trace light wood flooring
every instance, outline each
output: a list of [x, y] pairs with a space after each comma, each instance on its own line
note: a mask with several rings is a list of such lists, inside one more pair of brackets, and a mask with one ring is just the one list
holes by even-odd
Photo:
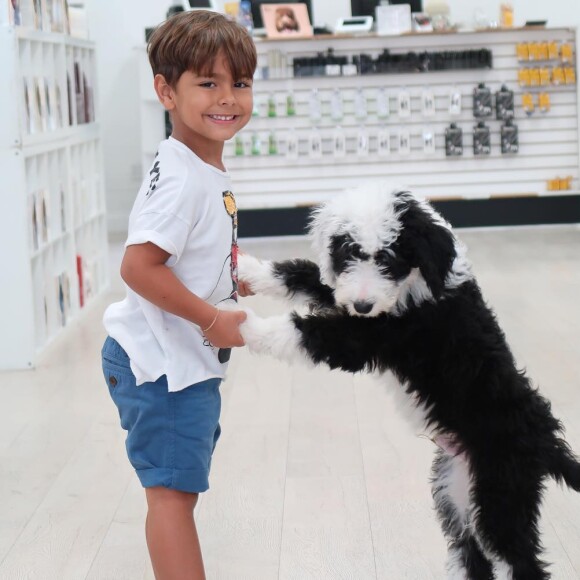
[[[223, 433], [214, 457], [210, 491], [202, 496], [196, 513], [209, 580], [403, 580], [444, 579], [445, 544], [434, 516], [428, 481], [434, 444], [416, 435], [397, 414], [388, 391], [398, 387], [393, 380], [290, 366], [237, 350], [223, 389]], [[0, 373], [0, 580], [152, 580], [143, 533], [145, 505], [143, 492], [125, 457], [123, 432], [101, 375], [99, 353], [104, 334], [100, 321], [104, 306], [122, 295], [118, 272], [121, 244], [111, 245], [112, 290], [50, 347], [34, 371]], [[470, 257], [486, 298], [494, 307], [519, 362], [552, 401], [555, 414], [565, 422], [569, 443], [580, 453], [580, 228], [553, 227], [459, 232], [470, 248]], [[542, 520], [543, 536], [554, 579], [580, 579], [580, 495], [548, 484]], [[261, 257], [310, 256], [307, 244], [300, 239], [242, 241], [242, 248]], [[245, 302], [263, 315], [280, 311], [284, 306], [256, 296]]]

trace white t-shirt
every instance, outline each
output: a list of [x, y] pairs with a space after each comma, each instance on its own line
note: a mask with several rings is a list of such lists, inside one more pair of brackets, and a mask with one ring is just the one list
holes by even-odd
[[[153, 164], [140, 189], [129, 219], [128, 237], [125, 246], [151, 242], [172, 255], [166, 264], [189, 290], [204, 300], [219, 307], [237, 301], [237, 210], [228, 174], [204, 162], [182, 143], [171, 137], [161, 143]], [[126, 286], [127, 295], [123, 301], [109, 305], [103, 320], [107, 333], [118, 342], [128, 354], [138, 384], [156, 380], [165, 373], [169, 391], [178, 391], [209, 378], [224, 377], [231, 349], [216, 349], [203, 336], [200, 328], [191, 322], [162, 310]]]

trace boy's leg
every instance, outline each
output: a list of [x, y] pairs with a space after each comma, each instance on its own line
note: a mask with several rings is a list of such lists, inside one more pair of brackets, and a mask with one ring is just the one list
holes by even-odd
[[162, 487], [151, 487], [146, 489], [148, 508], [146, 527], [146, 538], [156, 580], [205, 580], [205, 575], [200, 546], [194, 519], [193, 511], [197, 502], [198, 494], [188, 493]]

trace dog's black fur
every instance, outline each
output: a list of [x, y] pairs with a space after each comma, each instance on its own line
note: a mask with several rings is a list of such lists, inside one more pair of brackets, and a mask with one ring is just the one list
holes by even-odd
[[[353, 316], [344, 307], [335, 305], [333, 288], [321, 283], [319, 267], [306, 259], [273, 263], [272, 275], [291, 293], [310, 296], [311, 313], [307, 315], [292, 314], [292, 321], [300, 335], [301, 349], [312, 361], [351, 372], [391, 370], [417, 402], [425, 408], [428, 425], [453, 441], [453, 452], [438, 451], [434, 464], [433, 493], [444, 531], [470, 578], [480, 580], [494, 579], [492, 561], [503, 561], [509, 565], [513, 580], [542, 580], [550, 577], [546, 566], [540, 559], [541, 549], [538, 521], [545, 478], [552, 477], [580, 492], [580, 465], [562, 437], [562, 425], [551, 413], [550, 403], [534, 389], [523, 371], [519, 370], [494, 314], [486, 304], [476, 281], [472, 278], [452, 288], [447, 287], [445, 281], [456, 255], [455, 238], [451, 231], [411, 198], [401, 201], [401, 230], [396, 240], [373, 255], [366, 254], [347, 233], [333, 236], [328, 249], [334, 274], [338, 275], [353, 261], [374, 260], [385, 276], [405, 278], [414, 267], [419, 269], [432, 295], [432, 299], [415, 302], [411, 296], [403, 311], [370, 317]], [[453, 502], [447, 500], [445, 489], [436, 483], [455, 454], [466, 458], [471, 479], [470, 496], [472, 525], [466, 526]]]

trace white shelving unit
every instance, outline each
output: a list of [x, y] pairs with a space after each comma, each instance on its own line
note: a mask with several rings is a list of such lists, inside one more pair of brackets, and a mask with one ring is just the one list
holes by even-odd
[[82, 308], [108, 287], [106, 214], [105, 209], [101, 141], [94, 100], [96, 75], [94, 43], [58, 33], [0, 24], [0, 66], [9, 90], [2, 91], [0, 98], [0, 173], [3, 177], [0, 241], [4, 256], [0, 294], [1, 345], [0, 354], [0, 369], [32, 368], [39, 352], [80, 314]]

